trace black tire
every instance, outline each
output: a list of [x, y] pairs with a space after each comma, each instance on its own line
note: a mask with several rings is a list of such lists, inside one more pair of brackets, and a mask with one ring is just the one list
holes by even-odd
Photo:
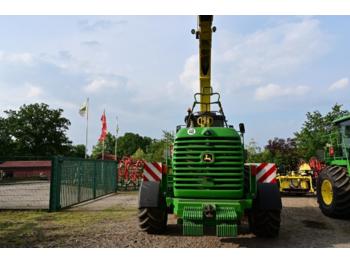
[[249, 223], [251, 232], [253, 232], [257, 237], [270, 238], [274, 238], [278, 236], [279, 234], [281, 218], [281, 210], [260, 210], [256, 208], [253, 208], [253, 209], [249, 216]]
[[[325, 215], [330, 217], [337, 218], [350, 218], [350, 178], [346, 168], [338, 166], [330, 166], [323, 169], [318, 177], [317, 182], [317, 197], [320, 209]], [[327, 180], [332, 184], [333, 198], [331, 203], [326, 204], [322, 196], [321, 188], [325, 180]]]
[[278, 236], [280, 228], [281, 220], [281, 208], [282, 210], [281, 196], [277, 184], [263, 183], [258, 183], [256, 197], [253, 201], [252, 210], [251, 208], [248, 214], [250, 230], [258, 237], [269, 238], [274, 238]]
[[163, 233], [166, 229], [167, 221], [167, 214], [166, 209], [156, 208], [141, 208], [140, 207], [138, 216], [139, 220], [139, 226], [141, 230], [146, 232], [150, 234], [159, 234]]

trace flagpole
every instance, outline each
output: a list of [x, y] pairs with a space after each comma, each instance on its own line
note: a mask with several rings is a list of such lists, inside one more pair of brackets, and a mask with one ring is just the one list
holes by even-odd
[[103, 139], [102, 148], [102, 160], [104, 160], [104, 150], [105, 146], [105, 142]]
[[87, 98], [87, 107], [86, 122], [86, 136], [85, 151], [85, 159], [87, 159], [88, 145], [88, 123], [89, 107], [89, 98]]
[[[102, 146], [102, 160], [104, 160], [104, 156], [105, 144], [105, 137], [104, 135]], [[105, 111], [104, 109], [103, 115], [105, 118]]]
[[117, 156], [117, 145], [118, 131], [119, 127], [118, 126], [118, 116], [116, 116], [116, 129], [115, 144], [115, 160], [118, 161]]

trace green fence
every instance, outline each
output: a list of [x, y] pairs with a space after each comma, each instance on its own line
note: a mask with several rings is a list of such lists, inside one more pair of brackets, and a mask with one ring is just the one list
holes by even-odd
[[111, 193], [117, 191], [117, 164], [115, 161], [105, 160], [100, 160], [80, 159], [60, 157], [54, 157], [52, 161], [52, 166], [50, 190], [50, 202], [49, 211], [57, 211], [64, 208]]

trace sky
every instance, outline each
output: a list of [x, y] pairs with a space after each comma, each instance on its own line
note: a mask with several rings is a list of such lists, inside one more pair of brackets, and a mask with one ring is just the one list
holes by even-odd
[[[16, 109], [25, 104], [46, 102], [52, 108], [64, 108], [64, 115], [72, 122], [67, 134], [74, 144], [84, 144], [86, 120], [78, 114], [79, 109], [88, 96], [90, 101], [88, 150], [95, 144], [101, 132], [100, 116], [106, 111], [108, 131], [114, 134], [117, 116], [120, 130], [119, 136], [129, 131], [154, 138], [161, 138], [162, 130], [173, 131], [176, 126], [183, 123], [187, 108], [193, 104], [193, 94], [199, 91], [198, 40], [189, 32], [196, 27], [197, 16], [0, 16], [0, 116], [4, 116], [3, 110]], [[266, 145], [268, 139], [290, 137], [303, 126], [306, 112], [318, 110], [322, 113], [328, 112], [335, 103], [343, 104], [349, 111], [350, 89], [350, 35], [348, 29], [350, 25], [350, 16], [214, 16], [214, 25], [218, 28], [213, 37], [212, 64], [212, 82], [213, 90], [221, 93], [223, 107], [230, 124], [237, 128], [239, 123], [245, 123], [246, 141], [253, 139], [261, 146]]]

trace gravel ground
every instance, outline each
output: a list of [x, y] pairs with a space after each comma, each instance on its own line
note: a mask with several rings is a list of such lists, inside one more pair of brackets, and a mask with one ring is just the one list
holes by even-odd
[[[113, 233], [106, 224], [102, 231], [102, 235], [103, 241], [99, 241], [92, 243], [83, 242], [89, 246], [120, 247], [350, 247], [350, 220], [338, 220], [325, 217], [320, 211], [315, 197], [283, 197], [283, 205], [281, 229], [279, 238], [275, 239], [260, 239], [249, 233], [247, 223], [243, 222], [237, 238], [217, 238], [216, 236], [188, 237], [182, 236], [182, 228], [176, 225], [176, 219], [169, 214], [168, 231], [165, 235], [149, 235], [138, 230], [136, 217], [131, 217], [126, 221], [121, 221], [114, 226]], [[99, 210], [107, 208], [113, 208], [114, 205], [122, 205], [126, 207], [137, 207], [137, 193], [132, 194], [128, 193], [115, 195], [78, 207], [72, 210]]]
[[68, 210], [73, 211], [100, 211], [108, 209], [112, 209], [117, 207], [132, 208], [137, 209], [137, 201], [138, 193], [136, 192], [122, 192], [120, 193], [107, 195], [102, 197], [97, 200], [88, 201], [81, 204], [77, 205], [70, 209]]
[[25, 182], [7, 183], [9, 184], [1, 183], [0, 186], [0, 209], [48, 209], [49, 207], [50, 183], [46, 181], [29, 181]]
[[[190, 237], [182, 236], [181, 230], [173, 216], [169, 216], [167, 233], [163, 235], [149, 235], [138, 230], [137, 225], [137, 192], [134, 193], [120, 193], [102, 198], [97, 201], [86, 203], [66, 211], [44, 215], [35, 220], [41, 222], [34, 227], [41, 229], [21, 236], [29, 240], [25, 242], [9, 243], [5, 241], [9, 236], [14, 237], [14, 231], [4, 231], [9, 235], [4, 237], [2, 243], [0, 238], [0, 246], [60, 247], [192, 247], [271, 247], [350, 247], [350, 220], [337, 220], [326, 217], [320, 212], [315, 197], [283, 197], [282, 221], [280, 235], [278, 239], [259, 239], [249, 232], [247, 223], [243, 222], [239, 229], [239, 234], [237, 238], [219, 238], [215, 236]], [[1, 228], [1, 211], [0, 213], [0, 230]]]

